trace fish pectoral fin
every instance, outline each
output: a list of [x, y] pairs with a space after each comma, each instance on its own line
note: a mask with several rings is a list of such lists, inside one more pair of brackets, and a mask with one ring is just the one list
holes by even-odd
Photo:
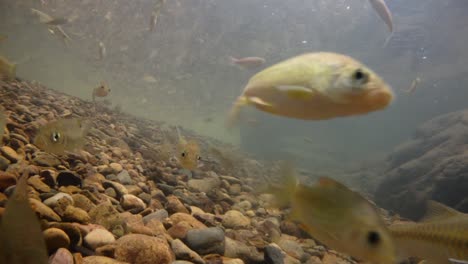
[[269, 107], [273, 107], [273, 105], [265, 101], [258, 97], [249, 97], [248, 99], [247, 97], [248, 102], [252, 104], [259, 105], [257, 106]]
[[317, 92], [314, 90], [303, 86], [295, 85], [280, 85], [275, 87], [281, 92], [285, 92], [289, 98], [294, 99], [300, 99], [305, 100], [310, 98]]

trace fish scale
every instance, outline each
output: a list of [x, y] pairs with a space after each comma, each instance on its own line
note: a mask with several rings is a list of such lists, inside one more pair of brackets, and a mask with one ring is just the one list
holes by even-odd
[[431, 202], [433, 206], [438, 207], [439, 212], [434, 215], [429, 215], [423, 222], [417, 223], [400, 223], [392, 225], [389, 228], [392, 235], [396, 243], [399, 247], [400, 252], [406, 257], [417, 257], [425, 259], [431, 263], [450, 263], [448, 259], [454, 259], [468, 261], [468, 215], [456, 211], [441, 204]]

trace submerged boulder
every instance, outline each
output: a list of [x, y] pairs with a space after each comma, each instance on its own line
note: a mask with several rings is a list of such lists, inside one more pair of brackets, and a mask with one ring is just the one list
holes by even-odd
[[435, 117], [419, 126], [411, 139], [398, 146], [389, 157], [389, 168], [385, 174], [382, 181], [375, 194], [376, 202], [384, 208], [395, 211], [403, 216], [413, 219], [418, 219], [424, 214], [425, 202], [429, 199], [438, 201], [463, 212], [468, 212], [468, 198], [467, 194], [468, 184], [468, 110], [463, 110]]

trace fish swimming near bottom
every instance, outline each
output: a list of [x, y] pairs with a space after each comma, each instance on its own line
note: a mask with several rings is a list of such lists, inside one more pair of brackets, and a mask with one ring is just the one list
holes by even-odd
[[98, 97], [105, 97], [110, 93], [110, 89], [106, 82], [103, 81], [98, 87], [94, 88], [92, 94], [92, 98], [93, 102], [95, 102], [95, 98]]
[[85, 143], [85, 137], [90, 128], [90, 122], [81, 118], [73, 118], [69, 119], [60, 119], [49, 123], [39, 129], [35, 137], [34, 144], [41, 149], [46, 152], [60, 155], [65, 153], [67, 151], [73, 151], [83, 147]]
[[200, 149], [198, 143], [194, 140], [186, 140], [180, 133], [178, 127], [176, 127], [178, 135], [179, 140], [177, 148], [178, 154], [177, 159], [182, 167], [189, 170], [193, 170], [197, 168], [201, 159], [200, 154]]
[[429, 201], [425, 217], [418, 223], [411, 222], [407, 223], [404, 222], [392, 224], [389, 228], [396, 245], [399, 256], [403, 258], [416, 257], [426, 260], [426, 263], [437, 264], [448, 264], [452, 262], [461, 262], [468, 263], [468, 214], [464, 214], [435, 201]]
[[46, 246], [39, 221], [35, 213], [29, 203], [27, 178], [28, 180], [28, 173], [24, 173], [22, 177], [18, 180], [14, 193], [8, 200], [5, 210], [0, 223], [0, 263], [17, 264], [48, 264], [48, 258]]
[[13, 80], [16, 78], [16, 64], [13, 63], [8, 60], [4, 57], [0, 55], [0, 80], [8, 81]]
[[363, 197], [340, 183], [330, 178], [323, 177], [319, 179], [318, 183], [312, 186], [297, 184], [291, 164], [283, 166], [281, 174], [284, 180], [283, 185], [279, 187], [272, 186], [266, 191], [274, 195], [277, 206], [284, 206], [289, 204], [291, 208], [290, 219], [299, 222], [301, 227], [313, 237], [330, 248], [350, 255], [360, 260], [375, 263], [386, 263], [391, 264], [395, 263], [395, 248], [389, 232], [383, 220], [373, 205]]
[[228, 118], [227, 127], [233, 127], [240, 118], [241, 108], [247, 105], [253, 106], [259, 110], [280, 116], [306, 120], [324, 120], [333, 118], [364, 114], [386, 108], [392, 101], [394, 96], [390, 87], [373, 71], [358, 61], [346, 55], [328, 52], [319, 52], [315, 53], [309, 53], [294, 57], [262, 70], [250, 78], [242, 93], [233, 104]]

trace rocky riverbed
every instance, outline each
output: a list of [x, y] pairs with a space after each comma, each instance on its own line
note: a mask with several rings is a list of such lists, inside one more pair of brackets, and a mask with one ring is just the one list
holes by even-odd
[[[267, 207], [268, 196], [254, 193], [254, 185], [273, 172], [270, 167], [237, 152], [235, 161], [226, 162], [226, 157], [216, 157], [198, 170], [191, 172], [182, 170], [177, 163], [167, 159], [167, 149], [163, 147], [175, 129], [162, 123], [140, 119], [123, 113], [48, 89], [35, 82], [14, 81], [10, 82], [0, 82], [0, 104], [6, 109], [7, 125], [0, 152], [0, 216], [13, 191], [18, 177], [29, 164], [30, 203], [40, 219], [50, 258], [48, 263], [130, 263], [134, 264], [201, 263], [308, 263], [313, 264], [354, 263], [350, 258], [319, 244], [298, 228], [296, 224], [285, 219], [283, 212]], [[85, 148], [72, 154], [57, 156], [43, 152], [31, 143], [38, 127], [60, 117], [87, 117], [93, 122]], [[184, 130], [184, 134], [199, 141], [203, 151], [214, 145], [222, 149], [229, 148], [218, 142]]]

